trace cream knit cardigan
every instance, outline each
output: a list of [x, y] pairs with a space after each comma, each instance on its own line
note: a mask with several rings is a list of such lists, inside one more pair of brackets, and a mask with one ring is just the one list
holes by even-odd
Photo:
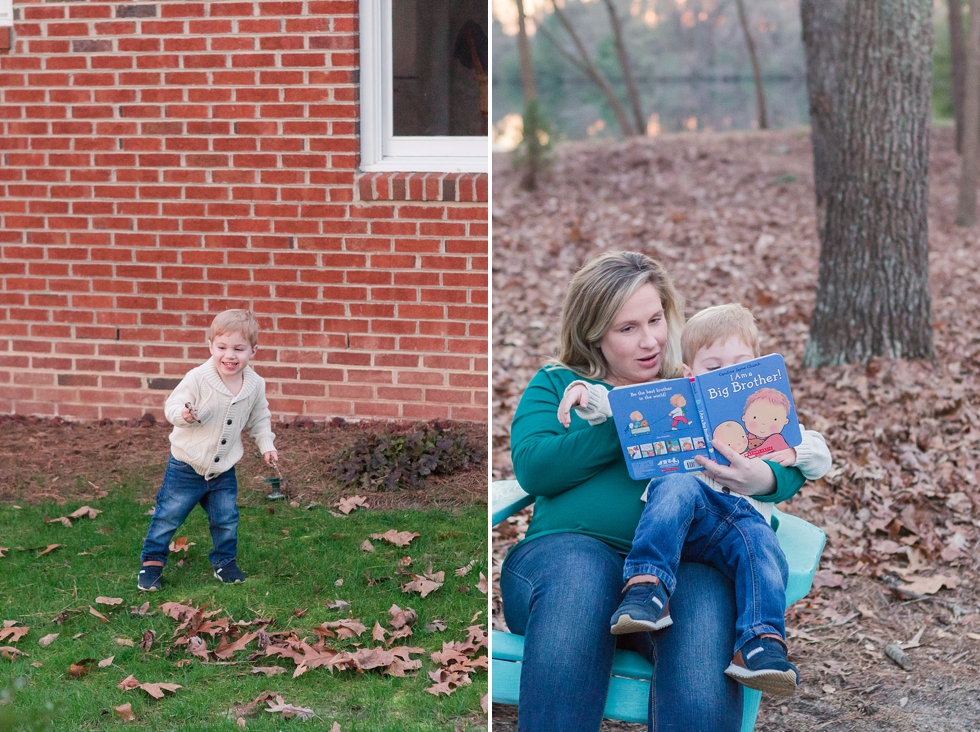
[[[174, 458], [187, 463], [206, 479], [211, 479], [233, 467], [243, 455], [241, 432], [247, 429], [263, 454], [274, 449], [275, 436], [271, 428], [271, 414], [265, 395], [265, 381], [248, 366], [243, 372], [243, 387], [236, 396], [232, 394], [217, 372], [212, 359], [189, 371], [167, 399], [165, 405], [166, 419], [175, 426], [170, 435], [171, 451]], [[187, 423], [182, 415], [186, 402], [196, 406], [199, 422]]]

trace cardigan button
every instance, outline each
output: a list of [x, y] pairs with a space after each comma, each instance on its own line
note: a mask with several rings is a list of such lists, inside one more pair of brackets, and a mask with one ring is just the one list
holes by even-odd
[[215, 457], [214, 460], [215, 464], [216, 463], [220, 462], [220, 457]]
[[226, 439], [222, 439], [220, 442], [221, 446], [222, 445], [226, 444], [227, 440]]
[[233, 420], [232, 419], [228, 419], [227, 421], [227, 425], [231, 425], [233, 424]]

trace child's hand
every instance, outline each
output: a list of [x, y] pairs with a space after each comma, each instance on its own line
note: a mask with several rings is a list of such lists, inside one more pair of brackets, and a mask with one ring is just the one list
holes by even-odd
[[557, 415], [560, 422], [567, 429], [570, 425], [570, 409], [576, 406], [588, 407], [589, 393], [587, 388], [580, 383], [567, 390], [559, 405]]
[[189, 402], [187, 402], [181, 414], [185, 422], [190, 423], [194, 423], [198, 422], [198, 411], [196, 407]]
[[278, 462], [278, 454], [276, 450], [272, 450], [263, 454], [263, 458], [268, 465], [272, 465]]
[[775, 476], [770, 468], [763, 460], [744, 457], [720, 440], [713, 440], [712, 444], [715, 450], [732, 463], [726, 467], [699, 455], [694, 459], [704, 467], [707, 474], [720, 484], [739, 494], [753, 496], [772, 493], [776, 486]]
[[797, 460], [797, 451], [793, 448], [789, 448], [774, 452], [769, 455], [765, 456], [765, 459], [779, 464], [786, 467], [791, 467], [795, 465]]

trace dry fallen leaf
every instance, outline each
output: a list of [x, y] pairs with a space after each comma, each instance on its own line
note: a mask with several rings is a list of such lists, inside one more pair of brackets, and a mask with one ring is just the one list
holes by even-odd
[[117, 686], [120, 690], [126, 691], [134, 689], [140, 687], [140, 682], [136, 679], [134, 675], [130, 675], [119, 683]]
[[179, 551], [189, 552], [189, 547], [196, 545], [196, 543], [188, 541], [187, 537], [180, 537], [170, 543], [169, 547], [171, 552], [181, 552]]
[[113, 708], [115, 712], [126, 722], [132, 722], [137, 721], [131, 707], [131, 703], [127, 703]]
[[67, 673], [74, 678], [78, 678], [89, 673], [90, 669], [89, 667], [96, 659], [86, 658], [70, 665]]
[[406, 546], [415, 538], [421, 535], [416, 532], [399, 532], [393, 529], [381, 534], [371, 534], [369, 538], [383, 540], [396, 546]]
[[350, 497], [341, 499], [336, 505], [343, 514], [348, 515], [359, 507], [367, 508], [368, 505], [364, 496], [357, 495]]
[[388, 612], [391, 617], [391, 624], [394, 629], [398, 629], [407, 626], [413, 625], [418, 619], [417, 613], [411, 608], [407, 608], [403, 609], [393, 603]]
[[427, 624], [426, 625], [426, 630], [431, 633], [434, 632], [440, 632], [445, 631], [447, 627], [445, 623], [441, 620], [436, 619]]
[[53, 633], [45, 636], [41, 638], [38, 642], [40, 646], [45, 647], [51, 644], [59, 635], [59, 633]]
[[69, 518], [78, 519], [85, 517], [93, 519], [102, 512], [101, 510], [92, 508], [88, 506], [83, 506], [78, 509], [69, 515]]
[[331, 728], [330, 732], [342, 732], [340, 725], [338, 722], [334, 722]]
[[139, 646], [142, 650], [148, 652], [152, 646], [155, 638], [155, 631], [151, 630], [145, 630], [141, 640]]
[[459, 577], [464, 576], [469, 573], [475, 564], [476, 560], [474, 559], [469, 562], [466, 566], [459, 568], [455, 570], [455, 576]]
[[484, 694], [481, 698], [480, 702], [481, 708], [484, 714], [488, 714], [488, 695]]
[[127, 638], [123, 638], [114, 638], [114, 640], [118, 645], [128, 647], [134, 647], [134, 641]]
[[111, 656], [98, 662], [98, 668], [106, 668], [112, 665], [115, 656]]
[[958, 578], [941, 575], [935, 575], [932, 577], [924, 578], [920, 578], [911, 583], [900, 586], [900, 589], [920, 595], [935, 594], [944, 586], [950, 589], [955, 589], [959, 582]]
[[4, 621], [4, 627], [0, 631], [0, 641], [6, 640], [11, 643], [16, 643], [29, 632], [30, 626], [13, 627], [17, 621]]
[[64, 545], [58, 544], [50, 544], [36, 556], [40, 557], [47, 554], [57, 549], [62, 547]]
[[18, 656], [22, 656], [29, 657], [29, 655], [11, 646], [0, 646], [0, 657], [11, 661]]
[[122, 604], [123, 600], [122, 598], [113, 598], [102, 596], [98, 596], [95, 601], [98, 604], [109, 606], [114, 606]]
[[159, 699], [164, 697], [164, 692], [167, 691], [174, 693], [183, 686], [169, 683], [145, 683], [140, 684], [140, 688], [154, 698]]
[[374, 552], [375, 550], [374, 546], [370, 541], [366, 539], [360, 546], [360, 550], [367, 552]]
[[812, 584], [814, 588], [827, 587], [841, 587], [844, 579], [842, 575], [834, 573], [832, 570], [820, 570], [815, 573]]
[[131, 606], [129, 611], [131, 616], [145, 616], [150, 606], [149, 601], [145, 602], [138, 608], [135, 606]]
[[0, 558], [4, 558], [6, 556], [5, 552], [9, 552], [9, 548], [4, 547], [0, 547]]
[[58, 517], [54, 518], [45, 518], [45, 523], [49, 524], [56, 523], [60, 523], [68, 528], [72, 528], [72, 522], [66, 517]]
[[338, 599], [326, 604], [327, 609], [335, 609], [342, 610], [349, 607], [350, 603], [344, 600]]
[[376, 622], [372, 632], [372, 640], [379, 642], [383, 642], [385, 638], [386, 631], [382, 627], [379, 622]]
[[89, 610], [92, 615], [100, 619], [104, 623], [108, 624], [109, 622], [108, 618], [93, 608], [93, 607], [89, 606]]
[[476, 584], [477, 588], [482, 594], [486, 595], [488, 592], [488, 581], [485, 575], [481, 571], [480, 575], [480, 581]]
[[285, 704], [283, 698], [277, 695], [274, 702], [271, 701], [267, 702], [268, 707], [265, 711], [271, 713], [281, 713], [286, 720], [295, 717], [303, 721], [314, 718], [315, 714], [312, 709], [304, 708], [295, 705]]
[[265, 667], [253, 667], [251, 671], [252, 674], [257, 674], [261, 673], [268, 677], [272, 677], [287, 672], [286, 668], [276, 665], [277, 666]]

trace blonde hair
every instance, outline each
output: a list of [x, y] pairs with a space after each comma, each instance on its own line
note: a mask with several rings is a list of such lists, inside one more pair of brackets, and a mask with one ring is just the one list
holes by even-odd
[[735, 336], [753, 350], [755, 356], [759, 356], [760, 352], [758, 331], [751, 311], [736, 302], [703, 309], [690, 318], [684, 326], [680, 342], [683, 363], [690, 367], [699, 351], [716, 343]]
[[560, 333], [560, 350], [555, 363], [587, 378], [601, 380], [608, 376], [609, 368], [599, 344], [626, 301], [644, 284], [652, 284], [660, 297], [668, 330], [668, 339], [665, 345], [659, 372], [659, 378], [673, 378], [681, 375], [680, 348], [680, 333], [683, 326], [683, 301], [663, 266], [645, 254], [625, 251], [604, 253], [587, 262], [572, 278], [563, 303]]
[[208, 340], [210, 344], [216, 337], [227, 334], [239, 333], [254, 349], [257, 345], [259, 326], [254, 316], [249, 311], [240, 309], [232, 309], [221, 312], [214, 318], [208, 331]]

